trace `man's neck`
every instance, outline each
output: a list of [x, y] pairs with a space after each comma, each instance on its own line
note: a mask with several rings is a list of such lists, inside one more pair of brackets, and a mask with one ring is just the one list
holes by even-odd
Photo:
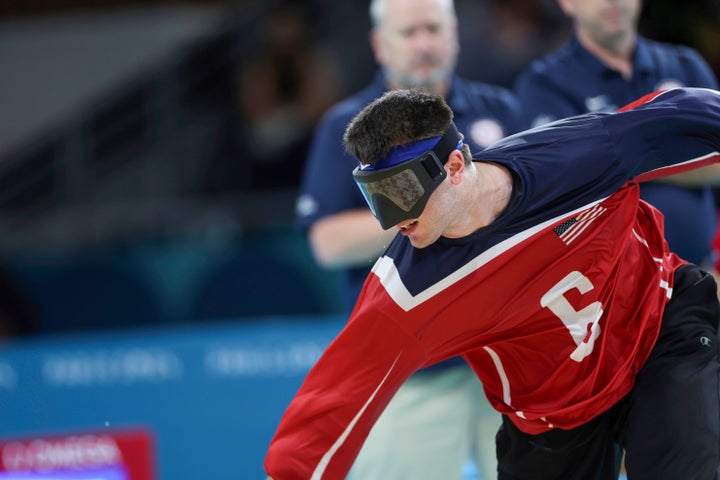
[[607, 67], [620, 73], [625, 80], [631, 80], [633, 73], [633, 56], [635, 49], [638, 36], [633, 33], [606, 44], [599, 43], [582, 31], [577, 31], [578, 41], [594, 56]]
[[475, 205], [482, 206], [481, 210], [481, 214], [483, 226], [489, 225], [505, 210], [509, 203], [513, 192], [513, 185], [512, 176], [509, 170], [505, 167], [495, 163], [487, 162], [474, 162], [477, 168], [476, 189], [478, 196], [475, 200]]

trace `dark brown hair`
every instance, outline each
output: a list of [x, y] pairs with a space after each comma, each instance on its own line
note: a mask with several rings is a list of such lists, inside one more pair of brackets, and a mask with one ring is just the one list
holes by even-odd
[[392, 147], [444, 134], [453, 117], [453, 112], [442, 97], [436, 96], [420, 90], [412, 90], [394, 90], [388, 92], [365, 107], [349, 124], [344, 135], [344, 142], [347, 152], [353, 155], [364, 165], [384, 158]]

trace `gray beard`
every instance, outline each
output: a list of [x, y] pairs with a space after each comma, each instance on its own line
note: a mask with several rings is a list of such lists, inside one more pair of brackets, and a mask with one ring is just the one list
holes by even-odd
[[407, 89], [419, 88], [430, 92], [434, 92], [438, 89], [451, 78], [454, 67], [445, 69], [435, 69], [428, 77], [422, 78], [418, 78], [411, 74], [397, 74], [386, 69], [385, 71], [388, 79], [400, 88]]

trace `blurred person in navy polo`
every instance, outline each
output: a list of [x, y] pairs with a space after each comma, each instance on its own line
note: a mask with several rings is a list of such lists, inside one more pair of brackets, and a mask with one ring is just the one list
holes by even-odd
[[[717, 88], [718, 83], [710, 67], [695, 50], [685, 46], [656, 42], [638, 35], [638, 26], [643, 0], [558, 0], [560, 6], [573, 23], [573, 34], [568, 44], [545, 57], [535, 61], [517, 78], [516, 89], [529, 123], [535, 126], [554, 120], [588, 112], [611, 112], [650, 92], [681, 86]], [[716, 209], [710, 184], [717, 175], [708, 175], [706, 168], [642, 184], [641, 197], [657, 207], [665, 216], [665, 235], [672, 249], [682, 257], [694, 263], [709, 266], [711, 241], [716, 227]], [[718, 165], [707, 167], [717, 171]]]
[[[371, 26], [370, 43], [380, 69], [374, 79], [365, 89], [341, 102], [328, 111], [316, 131], [306, 164], [297, 207], [297, 222], [307, 229], [316, 261], [325, 268], [342, 269], [344, 300], [348, 310], [352, 307], [373, 264], [397, 232], [396, 228], [382, 230], [349, 173], [358, 161], [344, 151], [342, 140], [346, 126], [361, 109], [388, 90], [418, 87], [446, 98], [455, 113], [455, 121], [472, 150], [479, 150], [524, 127], [519, 105], [513, 93], [503, 88], [459, 78], [454, 72], [459, 51], [457, 20], [452, 0], [373, 0], [370, 6]], [[462, 360], [456, 358], [417, 373], [405, 384], [373, 429], [350, 474], [358, 480], [443, 479], [461, 479], [467, 458], [474, 458], [484, 479], [495, 478], [494, 436], [501, 419], [487, 403], [480, 383]]]

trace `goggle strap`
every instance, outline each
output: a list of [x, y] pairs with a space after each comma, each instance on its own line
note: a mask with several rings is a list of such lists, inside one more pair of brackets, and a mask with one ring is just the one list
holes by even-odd
[[425, 170], [428, 174], [431, 179], [436, 180], [444, 176], [444, 165], [439, 159], [436, 154], [432, 153], [434, 154], [427, 155], [422, 159], [421, 163]]
[[452, 151], [457, 149], [463, 137], [456, 128], [455, 124], [451, 121], [448, 127], [438, 142], [433, 148], [432, 150], [443, 165], [446, 161]]

